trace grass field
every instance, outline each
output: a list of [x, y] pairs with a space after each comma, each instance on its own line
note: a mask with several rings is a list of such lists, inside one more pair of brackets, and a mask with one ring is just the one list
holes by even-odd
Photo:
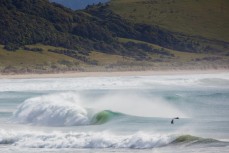
[[138, 70], [149, 70], [154, 69], [158, 70], [169, 69], [186, 69], [209, 68], [229, 68], [229, 56], [195, 53], [182, 52], [169, 49], [153, 44], [148, 43], [136, 40], [123, 38], [118, 39], [121, 43], [132, 42], [142, 44], [146, 44], [154, 49], [163, 50], [174, 56], [166, 56], [156, 53], [147, 53], [151, 60], [137, 60], [132, 57], [110, 54], [100, 52], [96, 51], [91, 51], [87, 57], [90, 61], [95, 61], [98, 63], [96, 65], [90, 64], [62, 54], [51, 52], [48, 50], [67, 50], [64, 48], [56, 47], [39, 44], [33, 45], [28, 45], [25, 47], [34, 48], [40, 48], [43, 50], [41, 53], [32, 51], [24, 50], [21, 46], [21, 48], [15, 51], [9, 51], [5, 50], [3, 45], [0, 45], [0, 73], [55, 73], [67, 71], [115, 71]]
[[145, 23], [160, 26], [172, 31], [184, 33], [184, 34], [202, 36], [211, 39], [215, 39], [229, 42], [229, 0], [111, 0], [110, 5], [111, 9], [120, 15], [124, 17], [129, 20], [133, 21], [137, 23]]
[[56, 47], [39, 44], [35, 45], [28, 45], [25, 47], [34, 48], [40, 48], [43, 50], [40, 54], [39, 52], [28, 51], [21, 48], [15, 51], [9, 51], [5, 50], [3, 45], [0, 45], [0, 72], [7, 73], [27, 73], [25, 72], [32, 73], [40, 73], [53, 72], [77, 70], [82, 71], [105, 71], [105, 69], [113, 69], [113, 67], [117, 67], [121, 68], [121, 65], [125, 65], [124, 67], [128, 69], [133, 66], [136, 68], [140, 65], [147, 63], [143, 61], [137, 62], [133, 58], [125, 57], [119, 55], [115, 55], [103, 53], [95, 51], [91, 51], [87, 58], [98, 63], [97, 65], [92, 65], [65, 55], [51, 52], [47, 50], [67, 50], [64, 48]]
[[48, 71], [54, 68], [63, 69], [67, 68], [67, 65], [62, 64], [63, 62], [64, 61], [68, 63], [72, 63], [72, 65], [79, 66], [79, 61], [67, 56], [54, 53], [50, 52], [48, 52], [48, 49], [61, 49], [55, 47], [36, 44], [38, 45], [28, 45], [28, 47], [34, 47], [41, 48], [43, 49], [42, 53], [32, 52], [34, 51], [28, 51], [21, 49], [14, 51], [15, 52], [5, 50], [3, 45], [0, 45], [0, 68], [4, 69], [5, 68], [10, 70], [8, 71], [14, 70], [29, 71], [44, 70]]
[[69, 58], [71, 57], [64, 56], [50, 52], [46, 51], [49, 49], [54, 48], [56, 47], [47, 46], [43, 45], [34, 45], [31, 47], [36, 47], [44, 49], [42, 53], [38, 53], [30, 51], [26, 51], [22, 49], [20, 49], [14, 52], [4, 50], [2, 44], [0, 47], [0, 58], [1, 58], [0, 62], [19, 66], [28, 66], [40, 64], [44, 64], [48, 62], [53, 63], [63, 60], [73, 61], [75, 59]]
[[96, 51], [91, 51], [88, 56], [86, 56], [89, 60], [98, 62], [96, 65], [88, 63], [62, 54], [54, 53], [47, 50], [52, 49], [65, 50], [67, 49], [62, 48], [44, 45], [39, 44], [33, 45], [27, 45], [27, 47], [34, 48], [40, 48], [43, 50], [41, 53], [32, 51], [25, 50], [21, 48], [13, 52], [5, 50], [3, 45], [0, 45], [0, 73], [48, 73], [68, 71], [115, 71], [138, 70], [145, 70], [156, 69], [160, 70], [165, 69], [177, 69], [212, 68], [229, 68], [229, 56], [216, 55], [195, 53], [181, 52], [165, 48], [152, 44], [140, 41], [129, 39], [123, 38], [119, 38], [119, 42], [125, 42], [144, 43], [148, 45], [154, 49], [162, 49], [174, 56], [165, 56], [160, 54], [154, 53], [147, 53], [151, 60], [137, 60], [132, 57], [118, 55], [108, 54]]

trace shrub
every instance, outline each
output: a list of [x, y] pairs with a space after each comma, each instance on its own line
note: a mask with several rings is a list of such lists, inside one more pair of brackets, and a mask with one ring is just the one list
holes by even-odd
[[4, 49], [8, 50], [9, 51], [15, 51], [19, 49], [19, 45], [18, 44], [8, 43], [10, 44], [6, 44], [4, 47]]

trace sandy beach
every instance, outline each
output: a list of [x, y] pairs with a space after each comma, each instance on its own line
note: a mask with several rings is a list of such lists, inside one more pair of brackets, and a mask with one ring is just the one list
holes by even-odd
[[129, 71], [109, 72], [68, 72], [60, 73], [40, 74], [0, 74], [0, 79], [19, 79], [46, 78], [68, 78], [87, 77], [107, 77], [126, 76], [145, 76], [164, 75], [180, 75], [199, 74], [212, 74], [225, 73], [229, 73], [229, 70], [227, 69], [212, 69], [210, 70], [168, 70], [142, 71]]

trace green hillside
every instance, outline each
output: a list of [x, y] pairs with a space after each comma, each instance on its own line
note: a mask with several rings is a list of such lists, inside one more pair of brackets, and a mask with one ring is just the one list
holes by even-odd
[[197, 35], [205, 37], [211, 39], [215, 39], [229, 42], [229, 0], [111, 0], [110, 6], [114, 12], [120, 15], [125, 18], [137, 23], [144, 23], [153, 25], [157, 25], [165, 28], [171, 31], [175, 31], [190, 35]]
[[[199, 52], [206, 53], [210, 52], [221, 53], [229, 49], [229, 44], [221, 41], [215, 41], [200, 37], [193, 37], [181, 33], [177, 33], [154, 25], [144, 24], [143, 22], [137, 23], [130, 22], [113, 12], [108, 5], [101, 4], [89, 6], [84, 11], [73, 11], [55, 3], [51, 3], [47, 0], [3, 0], [0, 4], [0, 43], [6, 46], [5, 48], [9, 50], [14, 50], [21, 46], [31, 44], [35, 44], [39, 43], [54, 46], [62, 47], [87, 52], [94, 50], [110, 53], [131, 55], [136, 53], [131, 52], [134, 49], [139, 51], [140, 47], [136, 45], [129, 46], [128, 44], [124, 44], [117, 41], [117, 37], [139, 40], [154, 44], [171, 49], [188, 52]], [[140, 48], [144, 52], [147, 47], [143, 46]]]
[[[55, 73], [69, 71], [119, 71], [142, 70], [160, 70], [167, 69], [165, 70], [188, 69], [209, 69], [216, 68], [214, 69], [222, 68], [229, 69], [229, 56], [200, 53], [196, 53], [182, 52], [169, 49], [163, 48], [157, 45], [135, 40], [123, 38], [119, 38], [118, 42], [119, 41], [123, 43], [135, 43], [140, 45], [147, 44], [155, 52], [149, 52], [140, 54], [135, 57], [106, 53], [95, 51], [90, 51], [90, 53], [86, 55], [80, 53], [75, 56], [64, 54], [61, 52], [72, 52], [65, 48], [49, 46], [40, 44], [32, 45], [27, 45], [13, 52], [5, 50], [3, 45], [0, 45], [0, 73], [7, 74], [30, 73]], [[39, 49], [43, 51], [36, 52], [36, 49]]]
[[[115, 0], [108, 4], [89, 5], [85, 10], [80, 10], [74, 11], [56, 3], [51, 3], [47, 0], [2, 0], [0, 4], [0, 73], [49, 73], [67, 71], [106, 71], [129, 70], [162, 69], [173, 69], [180, 68], [184, 69], [205, 68], [229, 68], [229, 42], [218, 40], [210, 39], [210, 36], [197, 36], [193, 33], [178, 32], [151, 22], [147, 22], [141, 21], [138, 15], [136, 7], [142, 7], [142, 12], [148, 12], [152, 2], [158, 3], [156, 0], [152, 1], [133, 1], [128, 0], [124, 1]], [[124, 15], [130, 8], [134, 9], [132, 15], [137, 15], [135, 21]], [[167, 0], [162, 1], [167, 4]], [[124, 6], [129, 9], [124, 10]], [[174, 0], [173, 3], [179, 2]]]

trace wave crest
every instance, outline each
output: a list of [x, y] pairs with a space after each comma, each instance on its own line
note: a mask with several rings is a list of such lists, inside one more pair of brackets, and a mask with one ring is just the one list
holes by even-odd
[[75, 94], [71, 93], [58, 93], [60, 94], [46, 95], [42, 96], [25, 100], [22, 104], [18, 106], [17, 110], [13, 113], [12, 121], [23, 124], [28, 124], [44, 126], [77, 126], [95, 124], [103, 124], [111, 120], [115, 117], [122, 115], [121, 113], [111, 112], [113, 111], [107, 110], [101, 111], [97, 113], [90, 109], [87, 109], [81, 106], [79, 97]]
[[55, 132], [50, 134], [46, 133], [37, 132], [31, 133], [33, 132], [22, 132], [16, 131], [12, 132], [8, 132], [4, 130], [0, 130], [0, 144], [10, 144], [16, 146], [28, 148], [121, 148], [142, 149], [146, 149], [168, 145], [170, 143], [175, 139], [171, 136], [167, 135], [153, 135], [140, 132], [132, 135], [116, 135], [106, 132], [99, 132], [95, 133], [91, 132], [85, 133], [84, 132], [78, 133], [72, 133], [74, 132], [69, 133]]
[[89, 148], [94, 148], [98, 149], [103, 148], [113, 148], [144, 149], [149, 149], [158, 147], [162, 147], [172, 145], [181, 145], [188, 146], [193, 145], [204, 144], [208, 146], [213, 144], [217, 144], [217, 146], [228, 146], [229, 144], [228, 142], [219, 141], [214, 139], [202, 138], [189, 135], [184, 135], [178, 136], [166, 134], [165, 135], [155, 134], [140, 132], [130, 135], [120, 135], [114, 134], [107, 132], [70, 132], [66, 133], [60, 132], [45, 133], [37, 131], [32, 132], [20, 131], [12, 131], [0, 130], [0, 144], [8, 145], [12, 145], [20, 147], [29, 148]]
[[115, 112], [110, 111], [108, 110], [104, 110], [106, 111], [102, 111], [94, 115], [91, 121], [92, 124], [102, 124], [107, 122], [116, 117], [123, 115], [123, 114]]
[[77, 96], [72, 96], [72, 94], [70, 98], [67, 94], [59, 94], [55, 95], [51, 95], [38, 97], [29, 99], [25, 101], [20, 105], [19, 106], [17, 110], [13, 115], [13, 121], [15, 121], [19, 123], [29, 123], [35, 125], [56, 126], [67, 126], [86, 125], [90, 123], [89, 115], [86, 109], [78, 105], [79, 101]]

